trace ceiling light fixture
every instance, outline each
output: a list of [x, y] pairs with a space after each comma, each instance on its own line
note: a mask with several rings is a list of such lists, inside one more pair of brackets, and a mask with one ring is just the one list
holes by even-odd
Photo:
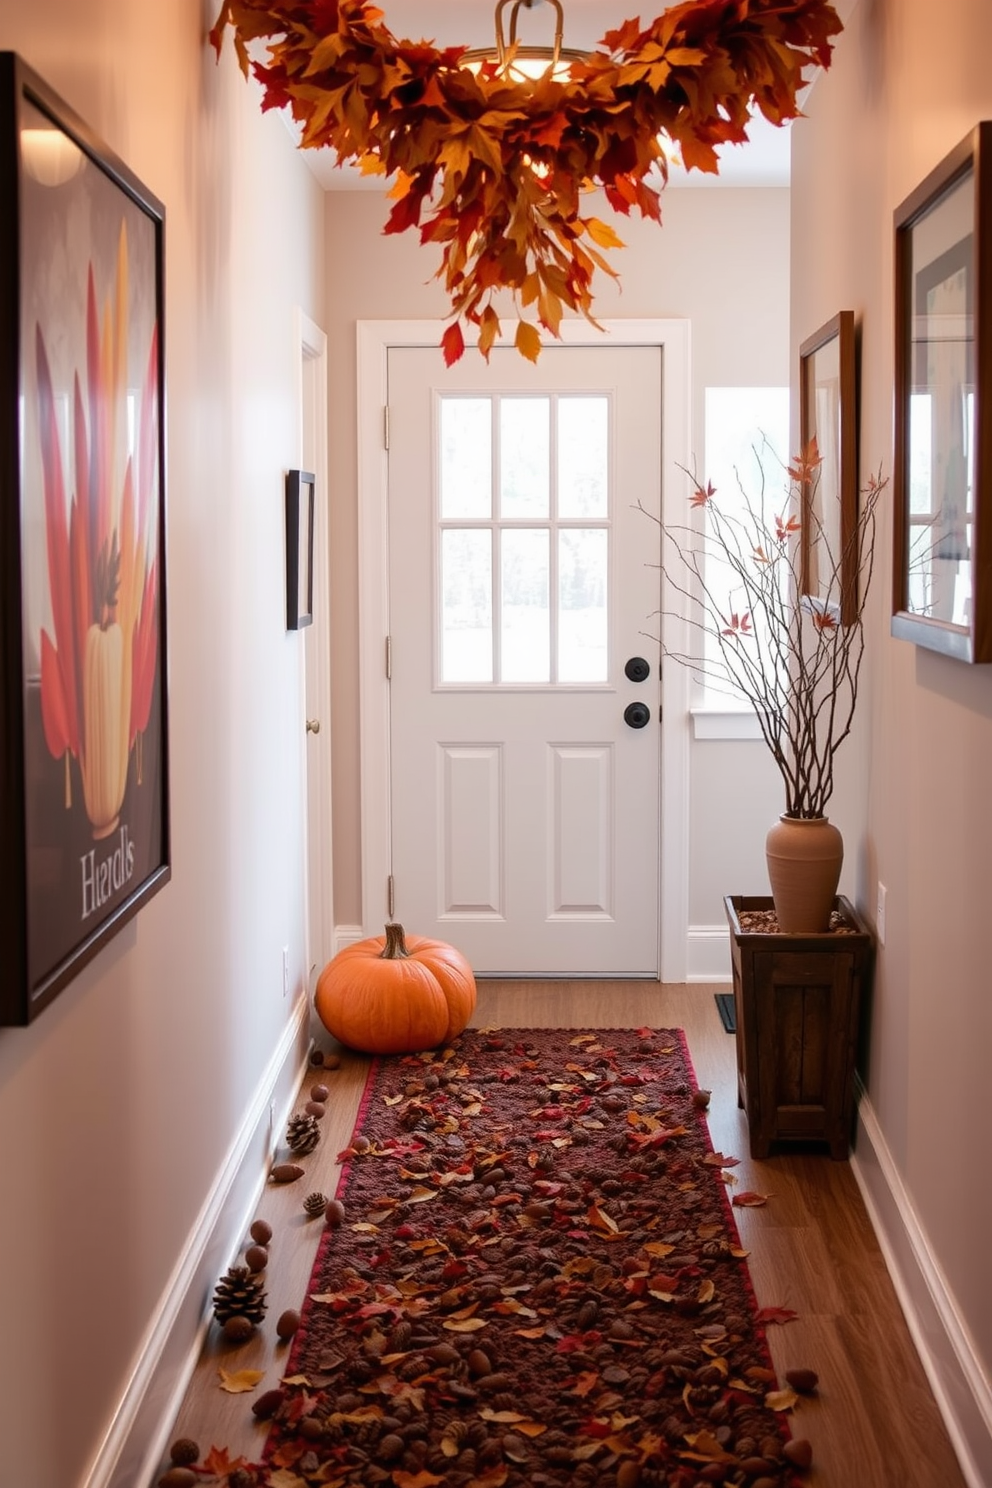
[[[563, 47], [564, 15], [561, 0], [549, 0], [555, 12], [555, 31], [551, 47], [518, 42], [517, 32], [519, 12], [522, 6], [529, 10], [541, 4], [541, 0], [498, 0], [494, 16], [495, 34], [495, 47], [469, 49], [462, 55], [461, 64], [475, 70], [487, 64], [516, 82], [532, 81], [550, 74], [556, 78], [566, 78], [573, 62], [589, 60], [586, 53]], [[510, 5], [509, 38], [507, 43], [503, 15]]]

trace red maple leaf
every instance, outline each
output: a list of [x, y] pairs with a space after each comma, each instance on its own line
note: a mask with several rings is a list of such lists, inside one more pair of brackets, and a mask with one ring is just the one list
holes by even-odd
[[795, 1310], [775, 1306], [760, 1308], [756, 1315], [756, 1321], [762, 1324], [784, 1324], [796, 1319], [799, 1315]]
[[556, 1347], [557, 1353], [565, 1353], [588, 1350], [595, 1347], [602, 1342], [602, 1334], [597, 1330], [589, 1330], [581, 1334], [566, 1335], [558, 1340]]
[[605, 1438], [613, 1434], [614, 1428], [610, 1421], [597, 1418], [589, 1418], [581, 1424], [580, 1431], [584, 1435], [596, 1438]]

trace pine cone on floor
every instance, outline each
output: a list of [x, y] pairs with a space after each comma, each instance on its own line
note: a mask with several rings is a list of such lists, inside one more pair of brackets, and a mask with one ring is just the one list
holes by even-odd
[[318, 1118], [302, 1113], [294, 1116], [289, 1121], [286, 1133], [286, 1142], [292, 1152], [297, 1155], [304, 1155], [313, 1151], [320, 1140], [320, 1128]]
[[317, 1191], [309, 1193], [305, 1198], [303, 1204], [306, 1214], [311, 1218], [319, 1217], [324, 1212], [327, 1202], [327, 1198], [322, 1192]]
[[267, 1306], [263, 1274], [251, 1272], [246, 1266], [232, 1266], [220, 1280], [214, 1292], [213, 1305], [214, 1316], [222, 1326], [232, 1317], [243, 1316], [256, 1326], [261, 1323]]

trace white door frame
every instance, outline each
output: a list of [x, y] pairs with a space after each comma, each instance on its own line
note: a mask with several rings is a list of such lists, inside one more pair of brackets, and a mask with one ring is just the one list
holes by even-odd
[[[387, 351], [392, 346], [438, 347], [444, 323], [433, 321], [361, 321], [357, 322], [359, 629], [363, 934], [380, 934], [388, 911], [387, 886], [390, 858], [389, 688], [386, 673], [386, 638], [388, 634], [388, 461], [384, 431], [387, 396]], [[660, 803], [660, 981], [685, 982], [688, 929], [688, 875], [689, 683], [684, 667], [670, 662], [663, 668]], [[690, 328], [688, 320], [606, 320], [599, 330], [582, 320], [569, 320], [561, 324], [561, 343], [568, 346], [647, 345], [662, 347], [663, 521], [684, 522], [689, 485], [684, 470], [691, 466]], [[685, 623], [680, 615], [662, 615], [659, 632], [666, 648], [685, 655]], [[646, 630], [655, 623], [653, 617], [645, 617]], [[469, 346], [465, 355], [478, 354]]]
[[[313, 587], [317, 600], [314, 625], [300, 636], [300, 681], [304, 715], [300, 721], [302, 766], [307, 814], [303, 832], [304, 882], [304, 970], [308, 998], [313, 992], [311, 966], [316, 960], [329, 959], [334, 950], [333, 859], [331, 824], [331, 763], [330, 592], [328, 532], [329, 498], [327, 479], [328, 414], [327, 335], [299, 308], [295, 318], [299, 456], [316, 477]], [[320, 720], [320, 732], [311, 737], [306, 729], [307, 715]], [[316, 840], [316, 853], [309, 853], [314, 822], [324, 825]], [[306, 408], [311, 409], [310, 449], [305, 448]], [[315, 862], [316, 872], [311, 876], [311, 861]]]

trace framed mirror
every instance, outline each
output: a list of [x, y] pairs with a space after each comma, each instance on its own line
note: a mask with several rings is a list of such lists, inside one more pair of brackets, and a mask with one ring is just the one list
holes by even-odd
[[979, 123], [895, 212], [895, 406], [893, 635], [968, 662], [992, 662], [992, 514], [984, 508], [992, 496], [992, 429], [984, 402], [992, 393], [992, 271], [987, 260], [992, 227], [992, 122]]
[[841, 625], [851, 623], [857, 611], [858, 556], [856, 545], [858, 487], [857, 464], [857, 398], [854, 312], [842, 310], [800, 345], [800, 443], [804, 452], [815, 438], [820, 462], [817, 476], [803, 489], [800, 546], [800, 589], [807, 605], [830, 610]]

